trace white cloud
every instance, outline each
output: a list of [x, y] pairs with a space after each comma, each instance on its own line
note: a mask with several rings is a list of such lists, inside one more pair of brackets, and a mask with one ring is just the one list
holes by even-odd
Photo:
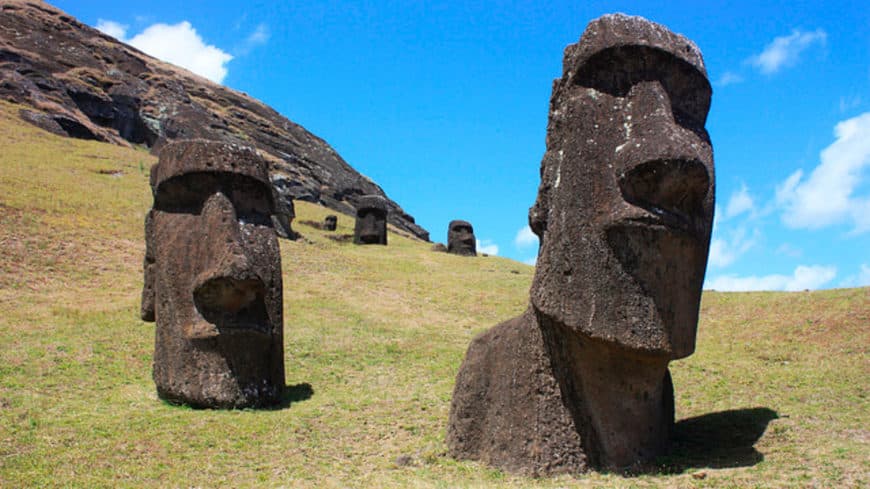
[[490, 240], [486, 239], [482, 241], [476, 239], [476, 252], [491, 255], [498, 255], [499, 247], [494, 243]]
[[484, 254], [491, 255], [498, 255], [499, 249], [498, 245], [494, 243], [489, 240], [485, 240], [482, 242], [478, 240], [477, 243], [477, 251]]
[[859, 94], [846, 97], [840, 97], [839, 104], [839, 108], [840, 112], [846, 112], [852, 109], [856, 108], [860, 106], [862, 102], [862, 98]]
[[124, 41], [126, 37], [126, 33], [128, 26], [110, 20], [98, 19], [97, 24], [95, 28], [100, 31], [119, 40]]
[[160, 59], [177, 65], [218, 83], [222, 82], [227, 73], [226, 64], [234, 57], [214, 46], [206, 44], [189, 22], [184, 21], [178, 24], [172, 25], [159, 23], [151, 26], [128, 41], [130, 45]]
[[270, 32], [268, 26], [264, 23], [260, 23], [252, 33], [246, 40], [246, 42], [251, 43], [255, 45], [259, 45], [263, 44], [267, 42], [270, 36]]
[[538, 242], [538, 238], [527, 224], [517, 232], [514, 242], [518, 248], [527, 248], [533, 245], [537, 246]]
[[729, 219], [745, 212], [753, 213], [755, 209], [754, 201], [748, 192], [747, 188], [744, 183], [740, 189], [732, 194], [727, 205], [724, 218]]
[[264, 23], [260, 23], [248, 37], [243, 40], [241, 44], [234, 51], [235, 56], [243, 56], [247, 54], [256, 47], [267, 43], [270, 37], [270, 31], [268, 25]]
[[775, 274], [763, 276], [751, 276], [741, 277], [733, 275], [720, 276], [705, 282], [704, 288], [708, 290], [729, 291], [749, 291], [772, 290], [798, 291], [808, 289], [816, 289], [831, 281], [837, 275], [836, 267], [830, 266], [807, 266], [799, 265], [791, 275], [783, 275]]
[[715, 238], [711, 241], [708, 263], [713, 267], [720, 268], [725, 267], [733, 263], [743, 254], [753, 247], [758, 239], [760, 232], [756, 229], [751, 237], [747, 237], [746, 228], [740, 227], [729, 235], [729, 239]]
[[794, 65], [802, 52], [810, 46], [816, 43], [825, 44], [827, 36], [825, 31], [820, 28], [813, 32], [803, 32], [795, 29], [790, 35], [777, 37], [759, 54], [750, 58], [749, 63], [757, 68], [764, 74], [772, 74], [784, 67]]
[[533, 266], [536, 266], [537, 256], [524, 260], [523, 259], [523, 263]]
[[854, 234], [870, 231], [870, 195], [852, 195], [867, 179], [865, 174], [870, 165], [870, 111], [838, 123], [834, 130], [836, 140], [819, 154], [821, 162], [805, 180], [803, 170], [796, 171], [776, 188], [776, 201], [783, 208], [782, 221], [791, 228], [817, 229], [851, 220]]
[[784, 243], [777, 248], [776, 253], [778, 255], [784, 255], [789, 256], [793, 258], [799, 258], [804, 253], [801, 249], [794, 246], [789, 243]]
[[[212, 45], [207, 45], [189, 22], [185, 21], [174, 25], [160, 23], [154, 24], [132, 38], [126, 39], [127, 26], [110, 20], [99, 19], [95, 28], [154, 57], [187, 69], [220, 84], [227, 74], [227, 64], [233, 56]], [[268, 28], [263, 24], [246, 39], [246, 43], [262, 43], [268, 39]]]
[[744, 78], [740, 75], [729, 71], [724, 73], [714, 84], [718, 86], [722, 87], [743, 82]]
[[870, 286], [870, 267], [866, 264], [861, 264], [858, 273], [850, 276], [843, 280], [840, 284], [841, 287], [859, 287]]

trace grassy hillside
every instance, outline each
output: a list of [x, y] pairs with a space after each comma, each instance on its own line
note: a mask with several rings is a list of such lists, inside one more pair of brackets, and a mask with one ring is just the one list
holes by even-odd
[[[172, 406], [157, 400], [150, 376], [154, 325], [138, 320], [144, 215], [151, 203], [146, 172], [156, 159], [144, 151], [57, 137], [18, 122], [16, 106], [0, 102], [0, 439], [0, 487], [348, 487], [857, 487], [870, 484], [870, 407], [868, 401], [870, 326], [870, 288], [800, 293], [705, 293], [696, 355], [671, 365], [677, 392], [678, 435], [673, 453], [662, 459], [660, 472], [631, 478], [607, 474], [539, 480], [517, 478], [472, 462], [457, 462], [445, 456], [444, 434], [454, 377], [472, 335], [524, 310], [533, 268], [498, 257], [464, 258], [430, 251], [431, 245], [392, 234], [388, 248], [337, 243], [299, 220], [321, 220], [329, 210], [299, 202], [295, 227], [306, 239], [297, 242], [281, 241], [284, 288], [287, 406], [272, 410], [211, 411]], [[338, 233], [351, 233], [352, 220], [340, 215]]]

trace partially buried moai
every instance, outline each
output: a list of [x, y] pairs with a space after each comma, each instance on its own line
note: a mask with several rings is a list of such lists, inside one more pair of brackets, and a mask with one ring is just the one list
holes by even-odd
[[253, 149], [230, 144], [200, 140], [168, 143], [161, 152], [159, 161], [151, 170], [150, 181], [154, 198], [153, 207], [146, 217], [146, 251], [141, 318], [157, 322], [153, 370], [153, 377], [160, 397], [171, 402], [201, 407], [224, 408], [258, 407], [280, 403], [285, 380], [283, 353], [282, 282], [279, 248], [271, 217], [274, 207], [266, 164]]
[[386, 229], [387, 215], [387, 206], [386, 199], [377, 195], [368, 195], [360, 198], [358, 201], [354, 233], [354, 244], [376, 244], [387, 245], [387, 233]]
[[337, 215], [327, 215], [324, 220], [323, 228], [328, 231], [335, 231], [337, 228]]
[[448, 244], [447, 251], [454, 254], [468, 256], [476, 256], [476, 239], [474, 235], [473, 228], [469, 222], [461, 220], [454, 220], [449, 223], [448, 230]]
[[509, 471], [533, 475], [582, 472], [591, 468], [618, 470], [641, 468], [664, 451], [674, 419], [674, 401], [668, 362], [693, 353], [714, 208], [714, 176], [712, 146], [704, 126], [712, 94], [699, 49], [689, 40], [645, 19], [619, 15], [607, 15], [590, 23], [579, 41], [565, 50], [562, 78], [554, 83], [540, 187], [528, 221], [541, 242], [527, 312], [479, 335], [471, 344], [457, 378], [449, 419], [447, 442], [452, 456], [480, 460]]

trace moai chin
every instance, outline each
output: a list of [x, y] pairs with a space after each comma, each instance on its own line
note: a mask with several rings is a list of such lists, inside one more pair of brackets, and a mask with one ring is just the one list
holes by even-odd
[[450, 413], [447, 441], [452, 456], [479, 460], [506, 470], [531, 475], [583, 472], [591, 468], [622, 470], [641, 468], [664, 451], [674, 419], [673, 389], [667, 363], [692, 354], [714, 209], [714, 174], [712, 146], [704, 126], [712, 93], [700, 52], [691, 41], [645, 19], [617, 14], [591, 21], [578, 43], [565, 49], [562, 78], [554, 82], [538, 197], [528, 216], [541, 244], [527, 312], [475, 337], [459, 370]]
[[476, 239], [474, 235], [473, 228], [469, 222], [461, 220], [454, 220], [449, 223], [448, 230], [448, 244], [447, 251], [454, 254], [468, 256], [476, 256]]
[[368, 195], [360, 198], [358, 202], [355, 224], [354, 239], [354, 244], [376, 244], [387, 245], [387, 233], [386, 229], [387, 215], [387, 205], [386, 201], [383, 197], [376, 195]]
[[153, 374], [159, 396], [167, 401], [199, 407], [224, 408], [258, 407], [280, 403], [285, 381], [283, 353], [282, 285], [279, 247], [271, 219], [274, 205], [266, 164], [253, 149], [217, 142], [191, 140], [169, 143], [161, 150], [159, 162], [151, 168], [150, 181], [154, 198], [153, 207], [146, 217], [146, 252], [142, 309], [142, 319], [157, 322]]
[[337, 228], [337, 215], [327, 215], [324, 220], [323, 229], [329, 231], [335, 231]]

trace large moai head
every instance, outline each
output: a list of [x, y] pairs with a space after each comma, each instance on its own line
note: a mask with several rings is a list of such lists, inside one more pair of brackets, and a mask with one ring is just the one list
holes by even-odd
[[337, 215], [327, 215], [324, 220], [323, 228], [328, 231], [335, 231], [337, 227]]
[[387, 233], [386, 229], [387, 217], [387, 202], [383, 197], [376, 195], [368, 195], [360, 198], [357, 207], [354, 235], [354, 244], [387, 244]]
[[461, 220], [454, 220], [449, 223], [448, 230], [448, 252], [455, 254], [467, 256], [476, 256], [476, 239], [474, 235], [473, 228], [469, 222]]
[[547, 135], [547, 150], [542, 161], [539, 194], [529, 214], [530, 225], [542, 241], [530, 300], [542, 323], [560, 324], [563, 329], [628, 350], [670, 359], [683, 358], [694, 351], [700, 297], [708, 253], [714, 205], [713, 151], [705, 126], [712, 93], [700, 52], [693, 42], [643, 18], [618, 14], [604, 16], [590, 23], [578, 43], [565, 48], [562, 78], [554, 82]]
[[150, 181], [155, 202], [146, 219], [145, 285], [143, 289], [142, 318], [157, 321], [153, 374], [159, 396], [166, 400], [202, 407], [230, 408], [263, 406], [280, 402], [284, 386], [282, 284], [279, 248], [271, 220], [274, 204], [265, 162], [252, 149], [224, 143], [199, 140], [173, 142], [162, 149], [159, 162], [152, 167]]

